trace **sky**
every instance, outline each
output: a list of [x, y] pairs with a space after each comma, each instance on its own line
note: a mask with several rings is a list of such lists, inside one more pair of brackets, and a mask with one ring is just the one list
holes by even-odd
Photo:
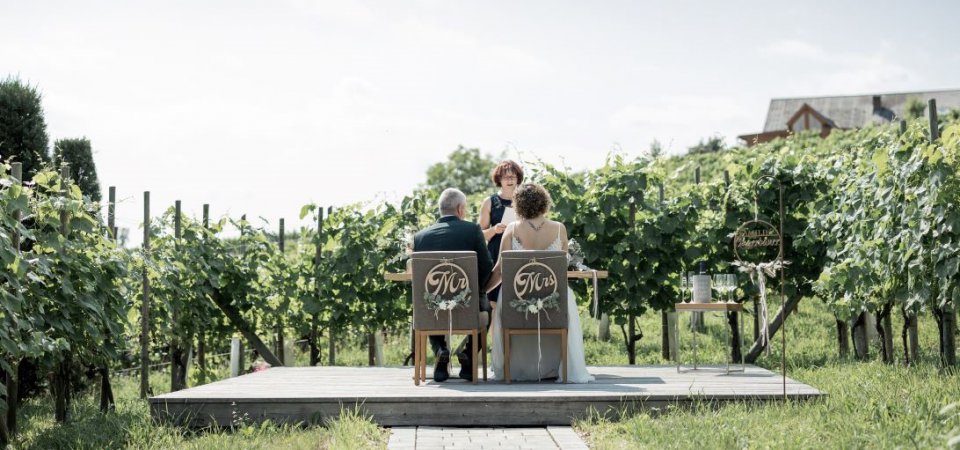
[[300, 207], [307, 203], [333, 205], [401, 197], [425, 181], [425, 170], [461, 145], [529, 161], [540, 159], [578, 169], [598, 168], [611, 150], [638, 156], [656, 139], [674, 155], [708, 136], [720, 135], [731, 145], [739, 134], [761, 131], [771, 97], [862, 94], [960, 88], [960, 28], [956, 24], [960, 2], [846, 1], [499, 1], [416, 0], [406, 1], [165, 1], [161, 2], [0, 0], [0, 77], [16, 76], [41, 90], [50, 140], [84, 136], [91, 139], [102, 189], [116, 185], [119, 194], [118, 221], [138, 241], [144, 191], [149, 191], [155, 212], [179, 199], [188, 213], [199, 215], [202, 203], [210, 203], [213, 214], [266, 218], [273, 228], [280, 217], [297, 227]]

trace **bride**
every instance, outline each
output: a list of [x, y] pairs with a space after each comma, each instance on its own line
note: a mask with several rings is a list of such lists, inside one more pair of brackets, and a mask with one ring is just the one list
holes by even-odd
[[[536, 184], [524, 184], [515, 191], [513, 203], [519, 220], [508, 225], [503, 234], [500, 251], [517, 250], [558, 250], [567, 251], [568, 244], [566, 230], [563, 224], [546, 218], [551, 202], [549, 194], [543, 187]], [[538, 365], [538, 335], [516, 335], [511, 338], [511, 354], [510, 369], [512, 381], [529, 381], [556, 377], [558, 382], [562, 382], [560, 337], [556, 335], [541, 335], [541, 358]], [[577, 306], [573, 293], [568, 287], [567, 305], [568, 319], [568, 340], [567, 367], [570, 383], [585, 383], [595, 380], [586, 368], [582, 334]], [[503, 380], [504, 355], [501, 322], [501, 308], [496, 307], [499, 302], [491, 302], [493, 316], [491, 325], [492, 343], [492, 368], [494, 380]], [[502, 277], [501, 259], [497, 263], [486, 287], [488, 291], [500, 284]]]

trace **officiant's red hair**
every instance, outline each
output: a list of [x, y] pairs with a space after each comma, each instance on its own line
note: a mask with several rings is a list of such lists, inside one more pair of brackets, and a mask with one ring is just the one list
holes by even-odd
[[511, 172], [517, 176], [516, 185], [520, 185], [523, 181], [524, 177], [523, 170], [518, 163], [511, 160], [504, 160], [497, 165], [491, 172], [491, 179], [497, 187], [501, 187], [501, 179], [507, 172]]

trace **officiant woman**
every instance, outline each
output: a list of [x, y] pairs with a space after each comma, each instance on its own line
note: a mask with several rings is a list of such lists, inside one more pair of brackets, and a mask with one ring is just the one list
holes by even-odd
[[[502, 222], [505, 213], [509, 207], [508, 217], [517, 217], [513, 213], [513, 201], [515, 189], [523, 182], [523, 169], [515, 162], [508, 159], [499, 163], [491, 172], [491, 179], [495, 185], [499, 189], [497, 193], [484, 200], [480, 212], [479, 223], [488, 245], [488, 249], [495, 265], [498, 260], [502, 236], [507, 224]], [[487, 293], [488, 301], [496, 301], [498, 297], [500, 286]], [[488, 305], [484, 305], [484, 309], [489, 310]]]

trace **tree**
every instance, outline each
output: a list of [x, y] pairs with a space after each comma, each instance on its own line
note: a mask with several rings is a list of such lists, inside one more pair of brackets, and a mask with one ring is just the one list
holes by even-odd
[[702, 138], [698, 144], [693, 146], [688, 149], [688, 154], [712, 153], [721, 151], [725, 149], [726, 145], [723, 137], [719, 136], [708, 137], [705, 142]]
[[24, 179], [31, 179], [49, 159], [47, 147], [48, 139], [41, 103], [41, 96], [38, 90], [13, 77], [9, 77], [0, 82], [0, 160], [22, 162]]
[[911, 97], [907, 99], [904, 105], [903, 111], [907, 118], [915, 119], [922, 117], [926, 108], [926, 104], [919, 99], [915, 97]]
[[85, 196], [89, 196], [92, 201], [97, 202], [101, 201], [101, 193], [94, 160], [92, 154], [90, 141], [85, 138], [58, 139], [54, 145], [54, 164], [59, 165], [66, 162], [70, 167], [73, 178]]
[[428, 168], [426, 186], [439, 191], [452, 187], [457, 188], [464, 192], [467, 196], [491, 190], [492, 186], [489, 176], [490, 172], [497, 164], [497, 160], [490, 154], [482, 154], [478, 148], [466, 148], [461, 145], [449, 155], [447, 161], [435, 163]]
[[662, 144], [659, 140], [655, 139], [650, 143], [649, 150], [649, 155], [654, 158], [660, 157], [664, 151]]

